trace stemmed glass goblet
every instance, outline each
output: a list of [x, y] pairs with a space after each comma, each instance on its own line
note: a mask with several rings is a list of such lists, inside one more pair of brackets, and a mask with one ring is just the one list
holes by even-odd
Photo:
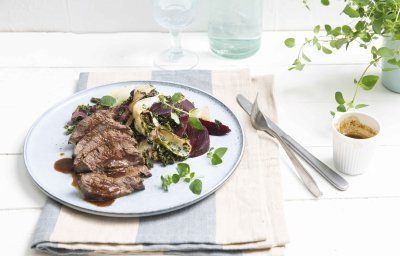
[[192, 23], [196, 15], [196, 10], [197, 0], [153, 0], [153, 14], [154, 18], [159, 25], [169, 30], [173, 38], [173, 47], [160, 53], [154, 60], [154, 64], [161, 69], [190, 69], [197, 65], [199, 60], [198, 55], [190, 51], [182, 49], [180, 38], [180, 32]]

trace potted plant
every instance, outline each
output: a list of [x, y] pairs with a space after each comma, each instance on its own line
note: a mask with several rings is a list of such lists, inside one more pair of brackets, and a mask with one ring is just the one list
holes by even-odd
[[[322, 30], [320, 25], [315, 26], [313, 30], [314, 34], [312, 37], [306, 39], [301, 45], [298, 56], [293, 63], [289, 70], [302, 70], [307, 62], [311, 61], [307, 56], [304, 49], [308, 46], [314, 47], [318, 50], [326, 54], [330, 54], [334, 51], [350, 45], [357, 45], [371, 52], [371, 61], [359, 77], [354, 79], [355, 89], [354, 94], [350, 100], [345, 100], [343, 95], [340, 91], [335, 93], [335, 99], [338, 104], [336, 111], [331, 111], [332, 116], [337, 112], [345, 112], [351, 109], [358, 109], [368, 106], [365, 104], [360, 104], [356, 103], [357, 94], [360, 88], [368, 91], [374, 88], [380, 76], [368, 74], [369, 69], [374, 66], [376, 67], [382, 60], [382, 82], [385, 87], [394, 92], [400, 93], [400, 61], [398, 57], [400, 52], [400, 0], [344, 0], [345, 5], [342, 13], [353, 20], [350, 24], [334, 27], [328, 24], [324, 25]], [[295, 46], [296, 43], [294, 38], [289, 38], [285, 40], [285, 45], [290, 48]], [[376, 46], [376, 40], [383, 37], [383, 47]], [[321, 0], [321, 5], [329, 6], [329, 0]], [[304, 5], [308, 8], [307, 0], [303, 0]]]

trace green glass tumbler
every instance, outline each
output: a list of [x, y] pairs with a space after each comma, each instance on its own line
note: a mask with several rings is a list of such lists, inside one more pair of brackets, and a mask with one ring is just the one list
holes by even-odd
[[210, 14], [208, 26], [208, 35], [211, 51], [220, 56], [235, 59], [239, 59], [248, 57], [256, 53], [260, 47], [261, 34], [262, 30], [262, 20], [263, 0], [212, 0], [210, 3]]

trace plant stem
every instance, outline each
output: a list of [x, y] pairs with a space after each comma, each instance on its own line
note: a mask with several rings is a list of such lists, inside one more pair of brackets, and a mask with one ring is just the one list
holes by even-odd
[[165, 105], [166, 106], [167, 106], [176, 111], [179, 112], [186, 114], [190, 116], [190, 113], [181, 109], [178, 108], [172, 105], [165, 102], [165, 98], [164, 97], [161, 101], [161, 103]]
[[349, 106], [353, 105], [355, 100], [358, 93], [359, 87], [360, 87], [360, 83], [365, 76], [367, 72], [371, 67], [372, 66], [376, 64], [382, 57], [380, 57], [370, 63], [365, 69], [362, 74], [359, 80], [358, 80], [356, 84], [356, 88], [352, 99], [348, 108], [347, 109], [348, 111], [351, 107]]

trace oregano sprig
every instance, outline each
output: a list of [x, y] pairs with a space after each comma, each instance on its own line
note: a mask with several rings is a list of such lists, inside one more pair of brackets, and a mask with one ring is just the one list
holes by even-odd
[[[358, 109], [368, 106], [365, 104], [356, 104], [356, 98], [360, 88], [366, 91], [372, 90], [379, 79], [379, 76], [367, 74], [371, 67], [377, 67], [379, 62], [384, 58], [390, 64], [394, 66], [393, 68], [383, 68], [382, 71], [385, 72], [400, 68], [400, 61], [396, 58], [400, 53], [398, 49], [390, 49], [386, 47], [378, 48], [372, 44], [380, 37], [390, 37], [395, 40], [400, 40], [400, 1], [374, 0], [346, 0], [342, 13], [353, 20], [350, 24], [334, 27], [328, 24], [323, 26], [318, 25], [313, 28], [313, 37], [307, 37], [301, 45], [297, 56], [289, 70], [303, 70], [305, 64], [311, 62], [311, 59], [304, 53], [305, 47], [314, 47], [325, 54], [331, 54], [334, 50], [338, 50], [344, 47], [347, 49], [351, 44], [355, 44], [365, 49], [370, 49], [371, 55], [371, 60], [359, 77], [358, 79], [354, 79], [355, 89], [353, 96], [349, 101], [345, 101], [342, 92], [335, 92], [335, 99], [338, 105], [335, 111], [330, 111], [333, 116], [336, 112], [345, 112], [351, 109]], [[287, 38], [284, 43], [289, 48], [295, 47], [296, 43], [294, 38]], [[330, 4], [329, 0], [320, 0], [322, 5], [327, 6]], [[304, 5], [309, 9], [308, 0], [303, 0]]]
[[211, 164], [214, 165], [218, 165], [222, 163], [223, 162], [222, 157], [224, 156], [228, 149], [225, 147], [221, 147], [214, 150], [214, 148], [212, 147], [207, 154], [207, 157], [211, 159]]
[[168, 192], [170, 185], [175, 184], [176, 184], [182, 180], [188, 183], [190, 183], [189, 188], [192, 192], [193, 193], [198, 195], [201, 194], [202, 188], [202, 184], [201, 180], [197, 179], [201, 177], [196, 178], [196, 174], [195, 173], [190, 171], [190, 166], [186, 163], [179, 163], [176, 168], [176, 172], [172, 175], [161, 176], [161, 185], [164, 190]]

